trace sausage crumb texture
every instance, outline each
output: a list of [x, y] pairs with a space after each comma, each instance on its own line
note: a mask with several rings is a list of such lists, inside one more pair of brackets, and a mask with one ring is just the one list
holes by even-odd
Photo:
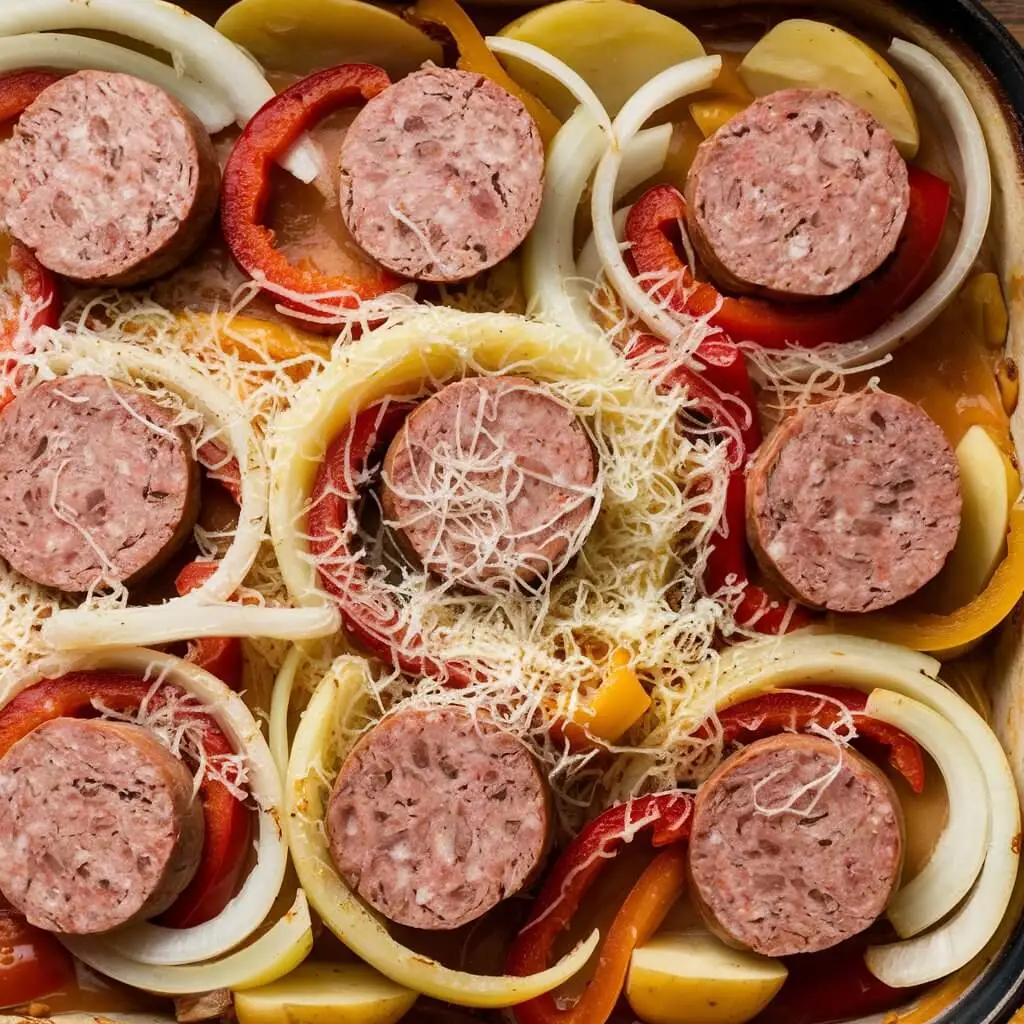
[[899, 884], [905, 847], [902, 808], [890, 782], [873, 764], [853, 751], [823, 737], [786, 734], [753, 743], [726, 760], [698, 791], [690, 849], [691, 870], [698, 903], [709, 925], [729, 941], [767, 956], [777, 957], [825, 950], [863, 931], [881, 915]]
[[845, 613], [869, 612], [889, 606], [915, 593], [940, 571], [957, 540], [962, 508], [958, 459], [938, 425], [918, 407], [900, 397], [880, 392], [863, 392], [819, 404], [796, 413], [780, 425], [758, 453], [748, 475], [747, 500], [748, 538], [760, 564], [791, 596], [807, 606]]
[[198, 469], [188, 441], [174, 423], [174, 414], [149, 397], [122, 384], [98, 376], [86, 375], [49, 380], [19, 395], [0, 414], [0, 553], [14, 568], [33, 581], [71, 593], [83, 593], [95, 587], [132, 582], [159, 567], [188, 536], [197, 517], [199, 498]]
[[383, 468], [382, 508], [387, 521], [397, 530], [406, 550], [430, 571], [476, 590], [510, 589], [518, 583], [533, 585], [546, 581], [582, 546], [598, 496], [596, 456], [587, 433], [573, 412], [535, 381], [518, 377], [472, 377], [448, 385], [414, 409], [390, 447]]
[[699, 147], [686, 183], [687, 225], [699, 257], [720, 285], [734, 290], [792, 299], [836, 296], [876, 271], [896, 247], [910, 205], [908, 170], [889, 133], [872, 116], [835, 92], [795, 90], [776, 92], [755, 101]]
[[10, 749], [0, 764], [0, 892], [35, 926], [65, 934], [97, 934], [165, 912], [189, 884], [199, 865], [203, 843], [203, 814], [200, 802], [193, 799], [193, 778], [187, 767], [143, 727], [95, 719], [58, 718], [42, 724]]
[[366, 103], [347, 132], [340, 156], [340, 193], [343, 216], [356, 241], [380, 263], [402, 276], [429, 281], [450, 282], [466, 279], [504, 259], [524, 240], [539, 213], [544, 169], [543, 145], [537, 127], [521, 102], [482, 75], [429, 65], [403, 79]]
[[340, 874], [371, 906], [395, 923], [431, 930], [454, 929], [477, 918], [524, 887], [538, 869], [547, 849], [549, 829], [548, 792], [537, 763], [522, 742], [459, 708], [443, 707], [427, 710], [410, 709], [388, 716], [356, 745], [345, 760], [331, 794], [326, 820], [331, 855]]
[[129, 75], [84, 71], [67, 76], [44, 90], [20, 117], [12, 139], [0, 147], [0, 215], [11, 234], [29, 247], [44, 266], [67, 277], [90, 283], [125, 286], [154, 278], [174, 269], [199, 245], [216, 212], [221, 176], [211, 139], [197, 117], [158, 87]]

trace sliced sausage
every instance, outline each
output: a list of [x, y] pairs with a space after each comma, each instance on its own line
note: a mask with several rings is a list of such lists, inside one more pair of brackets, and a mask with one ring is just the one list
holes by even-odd
[[162, 276], [181, 263], [199, 245], [215, 213], [219, 195], [220, 171], [210, 137], [194, 115], [160, 88], [129, 75], [82, 70], [48, 87], [22, 115], [11, 140], [0, 147], [0, 210], [9, 232], [33, 250], [41, 263], [59, 274], [88, 283], [123, 286]]
[[728, 941], [772, 957], [823, 950], [861, 932], [881, 915], [899, 884], [904, 851], [904, 826], [901, 806], [889, 781], [870, 761], [824, 737], [784, 734], [753, 743], [726, 760], [698, 790], [690, 848], [691, 872], [699, 905], [709, 925]]
[[162, 565], [190, 533], [198, 512], [199, 476], [189, 441], [173, 423], [175, 415], [144, 394], [98, 376], [61, 377], [24, 392], [0, 412], [0, 555], [32, 581], [68, 592], [80, 593], [95, 587], [136, 581]]
[[455, 707], [428, 710], [407, 710], [390, 715], [358, 742], [344, 762], [330, 797], [326, 820], [331, 856], [342, 878], [374, 908], [395, 923], [431, 930], [452, 929], [475, 919], [521, 889], [536, 874], [547, 848], [550, 825], [547, 786], [533, 757], [519, 740]]
[[585, 430], [573, 412], [536, 382], [520, 377], [478, 377], [449, 384], [413, 410], [389, 448], [383, 468], [382, 508], [409, 553], [430, 571], [475, 588], [548, 578], [570, 552], [577, 550], [597, 497], [595, 454]]
[[193, 798], [193, 778], [187, 767], [145, 729], [137, 725], [93, 719], [57, 718], [43, 724], [13, 746], [0, 763], [0, 891], [33, 925], [66, 934], [96, 934], [156, 915], [169, 908], [189, 883], [201, 860], [204, 829], [201, 802]]
[[505, 259], [525, 238], [539, 213], [545, 155], [537, 127], [521, 102], [482, 75], [429, 66], [409, 75], [370, 100], [352, 122], [340, 154], [341, 207], [347, 225], [357, 242], [381, 264], [404, 276], [430, 281], [459, 281]]
[[724, 287], [740, 292], [761, 292], [774, 297], [796, 299], [837, 295], [873, 273], [894, 250], [909, 209], [908, 170], [889, 133], [869, 114], [832, 91], [785, 90], [760, 98], [700, 146], [686, 182], [687, 226], [697, 253], [712, 276]]
[[957, 458], [938, 425], [916, 406], [894, 395], [867, 391], [812, 406], [786, 419], [766, 441], [747, 473], [747, 536], [760, 565], [795, 599], [808, 606], [839, 612], [867, 612], [892, 605], [918, 590], [939, 572], [958, 538], [962, 505]]

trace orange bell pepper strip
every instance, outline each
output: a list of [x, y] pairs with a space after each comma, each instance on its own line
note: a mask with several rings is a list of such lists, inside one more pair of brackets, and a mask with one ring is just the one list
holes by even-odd
[[916, 650], [941, 654], [977, 640], [1001, 624], [1011, 613], [1024, 594], [1024, 507], [1011, 510], [1006, 557], [998, 567], [987, 587], [973, 601], [949, 614], [942, 615], [899, 609], [860, 615], [838, 615], [830, 617], [830, 624], [838, 631], [897, 644]]
[[652, 845], [667, 848], [654, 858], [634, 886], [610, 926], [600, 948], [597, 970], [581, 997], [573, 1007], [561, 1010], [550, 993], [513, 1007], [516, 1024], [605, 1024], [622, 992], [633, 949], [651, 936], [686, 886], [686, 841], [690, 832], [693, 802], [691, 796], [673, 791], [644, 797], [613, 807], [585, 826], [552, 868], [524, 926], [512, 944], [506, 964], [507, 973], [521, 977], [547, 968], [557, 936], [570, 922], [583, 896], [619, 849], [643, 832], [650, 832]]
[[561, 127], [561, 122], [538, 98], [514, 81], [487, 46], [484, 38], [470, 17], [455, 0], [418, 0], [413, 10], [414, 17], [443, 26], [452, 35], [459, 53], [457, 66], [460, 70], [477, 73], [489, 79], [521, 101], [535, 122], [545, 146], [548, 146]]
[[[323, 70], [306, 77], [267, 102], [246, 124], [224, 167], [221, 195], [221, 230], [235, 261], [244, 272], [264, 285], [284, 306], [323, 318], [335, 305], [339, 310], [356, 307], [360, 301], [374, 298], [399, 286], [403, 282], [380, 266], [361, 277], [325, 274], [312, 267], [295, 265], [276, 244], [274, 233], [263, 221], [271, 195], [272, 170], [278, 158], [292, 146], [306, 129], [336, 110], [368, 101], [392, 84], [386, 70], [370, 64], [349, 64]], [[304, 322], [305, 329], [333, 331], [337, 328], [325, 320]], [[317, 306], [305, 305], [294, 293], [317, 299]], [[323, 299], [333, 293], [337, 298]]]

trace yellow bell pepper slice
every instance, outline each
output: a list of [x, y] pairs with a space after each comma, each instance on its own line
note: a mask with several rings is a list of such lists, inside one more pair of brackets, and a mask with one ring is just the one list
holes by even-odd
[[452, 36], [459, 52], [457, 68], [485, 76], [521, 101], [536, 123], [546, 148], [561, 127], [560, 122], [536, 97], [513, 80], [488, 48], [483, 36], [471, 19], [455, 0], [419, 0], [413, 9], [414, 17], [441, 25], [447, 29]]
[[573, 714], [572, 724], [580, 728], [565, 730], [572, 743], [577, 743], [588, 734], [592, 738], [611, 743], [618, 741], [648, 710], [652, 701], [631, 665], [629, 652], [623, 648], [616, 648], [611, 657], [607, 677], [588, 701]]
[[707, 138], [714, 134], [725, 124], [744, 110], [749, 105], [738, 101], [719, 99], [712, 99], [690, 103], [689, 110], [702, 135]]
[[863, 636], [882, 641], [899, 644], [915, 650], [940, 654], [973, 642], [997, 627], [1011, 614], [1024, 592], [1024, 508], [1016, 507], [1011, 511], [1007, 555], [982, 593], [966, 605], [946, 616], [912, 611], [886, 611], [864, 615], [838, 615], [830, 617], [830, 624], [838, 632]]
[[984, 272], [976, 275], [965, 285], [961, 293], [961, 299], [968, 304], [975, 327], [975, 334], [984, 340], [986, 345], [995, 349], [1002, 349], [1006, 340], [1009, 324], [1008, 312], [998, 277], [994, 272]]

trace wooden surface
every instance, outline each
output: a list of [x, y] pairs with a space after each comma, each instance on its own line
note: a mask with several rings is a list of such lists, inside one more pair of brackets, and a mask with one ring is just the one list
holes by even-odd
[[1024, 44], [1024, 0], [984, 0], [987, 7], [1007, 24], [1018, 40]]

